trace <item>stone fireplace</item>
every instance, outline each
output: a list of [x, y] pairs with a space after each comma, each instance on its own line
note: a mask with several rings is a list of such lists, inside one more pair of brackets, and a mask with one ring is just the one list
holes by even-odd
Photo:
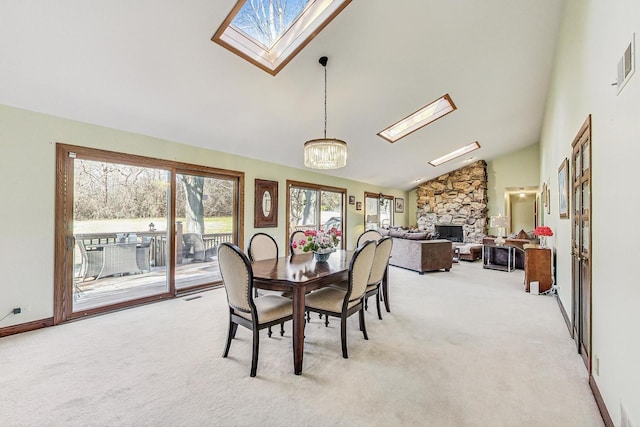
[[443, 175], [430, 181], [420, 184], [417, 189], [417, 220], [419, 228], [431, 232], [436, 232], [436, 226], [456, 225], [462, 227], [463, 241], [467, 243], [481, 243], [487, 231], [487, 180], [486, 163], [483, 159], [467, 166]]

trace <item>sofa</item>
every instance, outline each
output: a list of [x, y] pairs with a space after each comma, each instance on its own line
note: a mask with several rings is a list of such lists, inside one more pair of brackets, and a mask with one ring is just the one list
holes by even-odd
[[390, 232], [388, 233], [383, 230], [378, 230], [384, 235], [390, 235], [393, 239], [393, 245], [389, 262], [390, 265], [408, 269], [422, 274], [427, 271], [433, 271], [442, 270], [449, 271], [452, 266], [452, 242], [448, 240], [440, 239], [431, 240], [426, 238], [426, 233]]

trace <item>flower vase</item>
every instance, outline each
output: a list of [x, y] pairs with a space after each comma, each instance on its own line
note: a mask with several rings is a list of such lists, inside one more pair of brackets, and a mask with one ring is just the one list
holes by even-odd
[[539, 236], [539, 247], [542, 248], [546, 248], [546, 236]]
[[331, 251], [325, 252], [318, 252], [314, 251], [314, 255], [316, 262], [327, 262], [332, 252]]

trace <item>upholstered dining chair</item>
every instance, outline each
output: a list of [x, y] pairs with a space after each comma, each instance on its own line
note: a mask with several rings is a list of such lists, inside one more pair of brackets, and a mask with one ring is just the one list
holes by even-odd
[[[256, 233], [250, 239], [248, 247], [248, 255], [251, 262], [267, 259], [273, 259], [278, 258], [278, 247], [274, 238], [266, 233]], [[258, 295], [258, 291], [254, 288], [254, 293], [257, 298]]]
[[271, 259], [278, 258], [278, 247], [274, 238], [266, 233], [256, 233], [250, 239], [248, 247], [248, 255], [251, 261], [258, 261], [266, 259]]
[[382, 235], [376, 230], [371, 229], [364, 232], [358, 237], [356, 246], [358, 247], [361, 246], [364, 242], [369, 241], [376, 241], [376, 242], [382, 238]]
[[227, 296], [229, 311], [229, 331], [223, 357], [227, 357], [232, 339], [235, 338], [238, 324], [251, 330], [253, 335], [253, 346], [250, 376], [256, 377], [259, 348], [259, 331], [272, 326], [292, 319], [293, 307], [291, 300], [278, 295], [264, 295], [259, 298], [252, 298], [253, 282], [253, 272], [247, 256], [234, 244], [226, 242], [221, 244], [218, 250], [218, 259], [220, 271]]
[[380, 290], [385, 274], [387, 271], [393, 243], [392, 237], [388, 236], [382, 238], [377, 242], [376, 249], [370, 276], [368, 282], [365, 293], [365, 310], [367, 307], [367, 302], [369, 297], [374, 296], [376, 297], [376, 305], [379, 319], [382, 320], [382, 316], [380, 304]]
[[299, 243], [300, 241], [301, 240], [305, 238], [305, 234], [304, 231], [298, 230], [292, 233], [289, 240], [289, 244], [290, 254], [293, 255], [303, 254], [304, 252], [302, 248], [298, 245], [297, 244], [295, 248], [293, 245], [294, 240], [295, 241]]
[[351, 260], [349, 270], [347, 288], [327, 287], [312, 292], [305, 297], [305, 309], [327, 316], [337, 317], [341, 319], [341, 340], [343, 357], [348, 358], [346, 329], [348, 317], [357, 312], [359, 313], [360, 329], [363, 333], [364, 339], [368, 340], [365, 322], [363, 301], [376, 250], [376, 243], [368, 240], [356, 249]]

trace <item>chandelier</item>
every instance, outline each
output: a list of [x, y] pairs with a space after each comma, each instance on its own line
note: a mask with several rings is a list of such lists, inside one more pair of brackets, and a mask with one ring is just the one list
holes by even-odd
[[326, 137], [327, 119], [327, 76], [326, 65], [328, 61], [328, 57], [324, 56], [319, 59], [319, 63], [324, 67], [324, 78], [325, 82], [324, 101], [324, 137], [307, 141], [304, 145], [304, 163], [305, 167], [316, 169], [337, 169], [345, 166], [347, 158], [347, 143], [338, 139]]

